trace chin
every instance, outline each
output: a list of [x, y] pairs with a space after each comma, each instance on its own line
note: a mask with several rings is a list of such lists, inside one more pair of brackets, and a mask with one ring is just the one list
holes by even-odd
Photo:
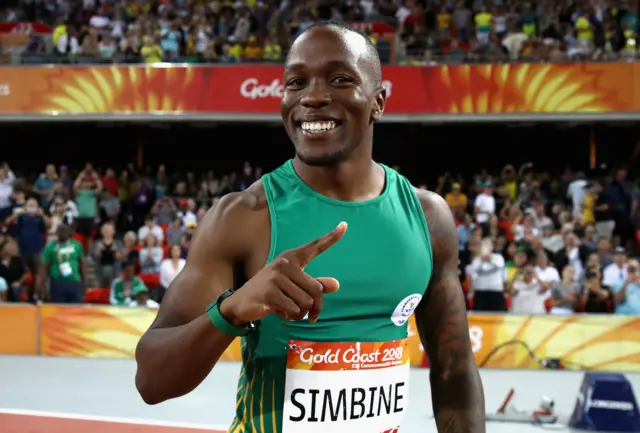
[[341, 151], [329, 152], [325, 153], [305, 152], [296, 150], [296, 155], [298, 159], [307, 165], [312, 166], [319, 167], [332, 166], [336, 165], [346, 159], [346, 155]]

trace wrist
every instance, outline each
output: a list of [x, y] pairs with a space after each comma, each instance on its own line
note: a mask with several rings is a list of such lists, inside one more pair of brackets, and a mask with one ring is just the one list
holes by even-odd
[[236, 318], [233, 312], [233, 302], [230, 297], [225, 299], [219, 303], [218, 308], [222, 317], [229, 323], [234, 326], [238, 327], [242, 327], [246, 326], [248, 322], [242, 321]]

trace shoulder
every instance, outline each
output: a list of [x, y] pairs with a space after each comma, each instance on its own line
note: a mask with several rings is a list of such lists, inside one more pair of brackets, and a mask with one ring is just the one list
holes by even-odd
[[239, 256], [249, 253], [257, 238], [269, 232], [270, 223], [268, 206], [262, 181], [259, 180], [242, 192], [236, 192], [225, 195], [218, 203], [211, 207], [197, 228], [193, 246], [199, 251], [204, 250], [225, 248]]
[[452, 239], [457, 244], [457, 228], [453, 216], [449, 207], [444, 198], [438, 194], [434, 192], [426, 190], [414, 188], [414, 190], [423, 210], [429, 229], [429, 233], [432, 240], [449, 236], [453, 234], [456, 236]]
[[447, 203], [441, 196], [431, 191], [414, 188], [416, 194], [423, 210], [427, 223], [433, 257], [434, 265], [441, 264], [446, 261], [455, 260], [455, 265], [458, 266], [458, 239], [457, 228], [453, 216]]

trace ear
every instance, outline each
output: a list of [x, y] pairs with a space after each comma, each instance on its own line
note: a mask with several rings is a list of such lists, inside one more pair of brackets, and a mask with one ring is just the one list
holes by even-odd
[[376, 92], [376, 93], [372, 107], [371, 117], [371, 121], [374, 122], [378, 121], [383, 115], [386, 104], [387, 95], [386, 94], [386, 90], [384, 87], [380, 87]]

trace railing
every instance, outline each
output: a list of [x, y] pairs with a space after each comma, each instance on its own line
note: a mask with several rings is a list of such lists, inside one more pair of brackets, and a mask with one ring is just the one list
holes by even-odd
[[[542, 368], [539, 360], [559, 360], [566, 368], [593, 370], [640, 372], [640, 317], [614, 315], [532, 316], [469, 314], [469, 332], [472, 348], [479, 366], [493, 368], [518, 368], [533, 369]], [[0, 354], [91, 357], [96, 358], [133, 358], [136, 344], [155, 317], [156, 311], [146, 309], [82, 305], [78, 306], [43, 304], [38, 306], [28, 304], [0, 304]], [[427, 367], [428, 363], [416, 331], [413, 316], [409, 322], [409, 346], [412, 366]], [[222, 361], [237, 361], [241, 360], [239, 340], [236, 340], [223, 355]]]

